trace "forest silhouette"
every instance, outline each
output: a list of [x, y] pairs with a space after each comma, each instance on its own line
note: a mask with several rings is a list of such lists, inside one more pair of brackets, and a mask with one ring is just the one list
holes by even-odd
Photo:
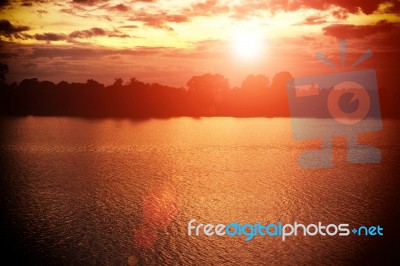
[[[6, 84], [6, 75], [8, 71], [8, 65], [0, 63], [0, 114], [10, 116], [63, 116], [96, 117], [160, 118], [186, 116], [195, 117], [212, 116], [255, 117], [289, 117], [288, 102], [286, 92], [286, 81], [293, 77], [287, 72], [278, 72], [271, 81], [264, 75], [249, 75], [242, 83], [241, 87], [230, 88], [228, 80], [221, 74], [207, 74], [192, 77], [187, 83], [187, 88], [170, 87], [156, 83], [145, 83], [132, 77], [127, 83], [117, 77], [112, 85], [107, 86], [89, 78], [86, 83], [70, 83], [63, 80], [57, 84], [50, 81], [40, 81], [36, 78], [22, 80], [19, 84], [15, 82], [11, 84]], [[394, 97], [384, 89], [380, 89], [381, 108], [383, 117], [400, 117], [395, 99], [400, 97]]]

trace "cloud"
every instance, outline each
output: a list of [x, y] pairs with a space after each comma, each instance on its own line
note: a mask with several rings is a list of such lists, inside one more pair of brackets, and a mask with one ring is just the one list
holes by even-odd
[[126, 12], [130, 10], [131, 9], [127, 6], [123, 4], [118, 4], [116, 5], [107, 7], [105, 8], [109, 11], [113, 11]]
[[242, 19], [246, 19], [249, 17], [253, 16], [257, 16], [259, 11], [262, 10], [270, 10], [269, 4], [265, 1], [253, 0], [249, 0], [251, 1], [246, 2], [246, 5], [240, 5], [240, 4], [233, 7], [234, 13], [235, 14], [231, 17], [241, 20]]
[[21, 32], [29, 29], [29, 27], [23, 26], [19, 27], [15, 27], [10, 24], [3, 21], [0, 21], [0, 36], [4, 36], [8, 38], [30, 39], [34, 39], [40, 41], [46, 41], [47, 43], [61, 41], [66, 41], [72, 43], [78, 43], [77, 39], [88, 39], [93, 37], [104, 36], [111, 38], [130, 38], [131, 36], [120, 31], [116, 29], [112, 30], [108, 30], [100, 28], [92, 28], [87, 30], [75, 31], [69, 34], [48, 32], [31, 35], [30, 34], [22, 33]]
[[192, 5], [193, 10], [197, 11], [201, 11], [208, 12], [217, 6], [217, 0], [206, 0], [208, 1], [197, 3]]
[[188, 13], [192, 15], [193, 16], [203, 16], [212, 15], [229, 12], [230, 8], [228, 6], [224, 5], [220, 5], [217, 0], [206, 0], [205, 2], [201, 2], [197, 3], [191, 5], [191, 12]]
[[380, 5], [384, 4], [388, 6], [385, 11], [388, 13], [399, 13], [400, 9], [400, 1], [396, 0], [378, 0], [374, 1], [346, 0], [324, 0], [326, 1], [318, 0], [272, 0], [268, 1], [256, 0], [248, 0], [245, 5], [240, 4], [234, 7], [235, 13], [234, 17], [239, 19], [254, 15], [260, 10], [266, 10], [275, 13], [279, 11], [290, 12], [296, 11], [302, 9], [313, 9], [323, 11], [333, 8], [335, 10], [332, 15], [337, 18], [343, 19], [347, 18], [349, 12], [350, 13], [357, 14], [361, 12], [367, 14], [371, 14], [378, 11]]
[[90, 5], [90, 6], [94, 5], [98, 3], [104, 2], [108, 2], [108, 0], [73, 0], [73, 3], [85, 5]]
[[337, 19], [340, 20], [344, 20], [348, 18], [349, 14], [349, 13], [346, 9], [340, 8], [337, 9], [332, 11], [332, 16]]
[[67, 35], [63, 34], [55, 33], [45, 33], [41, 34], [35, 34], [34, 37], [36, 40], [45, 41], [49, 41], [47, 42], [54, 41], [59, 41], [66, 40], [68, 38]]
[[323, 28], [323, 33], [327, 36], [331, 36], [337, 38], [346, 38], [350, 39], [359, 38], [363, 38], [380, 33], [386, 34], [394, 30], [400, 30], [400, 23], [391, 23], [384, 20], [380, 20], [377, 24], [369, 25], [363, 25], [341, 24], [334, 24]]
[[160, 54], [161, 52], [168, 51], [170, 48], [160, 47], [137, 47], [134, 49], [114, 49], [100, 48], [66, 47], [46, 47], [34, 46], [32, 50], [31, 54], [27, 56], [32, 59], [43, 58], [58, 58], [79, 59], [77, 60], [86, 59], [98, 59], [106, 56], [121, 55], [132, 55], [139, 56]]
[[296, 24], [294, 25], [318, 25], [326, 23], [328, 21], [325, 18], [325, 17], [318, 15], [314, 16], [310, 16], [306, 18], [305, 19], [304, 21]]
[[168, 14], [164, 12], [161, 12], [157, 14], [151, 14], [143, 12], [141, 12], [136, 14], [128, 20], [132, 21], [136, 21], [143, 22], [145, 26], [148, 26], [161, 29], [169, 30], [173, 30], [168, 24], [169, 22], [176, 23], [181, 23], [190, 21], [189, 17], [185, 16], [186, 15], [174, 14]]
[[9, 5], [10, 3], [10, 1], [8, 0], [0, 0], [0, 9], [2, 9], [4, 7]]
[[106, 30], [99, 28], [98, 28], [95, 27], [88, 30], [75, 31], [69, 34], [69, 37], [72, 38], [91, 38], [97, 36], [106, 36], [107, 34]]
[[84, 38], [86, 39], [99, 36], [103, 36], [121, 38], [125, 38], [130, 37], [129, 35], [125, 34], [120, 31], [115, 29], [112, 31], [107, 30], [100, 28], [95, 27], [87, 30], [75, 31], [69, 34], [70, 39], [82, 38], [80, 39]]
[[85, 8], [78, 6], [76, 6], [72, 8], [63, 8], [58, 11], [71, 15], [76, 16], [83, 18], [87, 18], [90, 16], [87, 14], [78, 14], [78, 11], [83, 11], [81, 12], [87, 13], [87, 10]]
[[207, 40], [196, 41], [198, 42], [194, 43], [196, 50], [201, 51], [211, 50], [216, 49], [216, 48], [221, 49], [222, 46], [226, 45], [226, 41], [225, 41], [218, 39], [205, 39]]
[[119, 26], [119, 28], [120, 28], [135, 29], [139, 27], [136, 25], [125, 25], [123, 26]]
[[34, 34], [33, 38], [40, 41], [45, 41], [49, 42], [54, 41], [63, 41], [76, 42], [73, 40], [78, 39], [88, 39], [94, 37], [103, 36], [119, 38], [126, 38], [130, 37], [130, 36], [120, 31], [115, 29], [111, 31], [104, 29], [95, 27], [87, 30], [75, 31], [74, 31], [67, 35], [68, 34], [58, 33], [50, 33]]
[[26, 69], [32, 69], [37, 68], [37, 64], [33, 63], [29, 62], [31, 63], [28, 63], [22, 64], [20, 65]]
[[16, 53], [4, 52], [0, 52], [0, 59], [5, 59], [14, 58], [18, 56], [18, 54]]
[[26, 26], [16, 26], [12, 25], [10, 21], [6, 20], [0, 20], [0, 36], [4, 36], [9, 38], [13, 38], [25, 39], [26, 37], [22, 32], [30, 30], [30, 27]]
[[[109, 2], [109, 0], [73, 0], [72, 2], [76, 4], [83, 5], [92, 6], [100, 4], [104, 4]], [[113, 10], [116, 11], [121, 11], [125, 12], [130, 10], [130, 8], [124, 4], [122, 3], [112, 6], [105, 5], [100, 7], [100, 8], [104, 8], [111, 11]], [[133, 0], [129, 1], [124, 1], [133, 3], [137, 2], [146, 3], [154, 3], [158, 0]]]
[[49, 12], [45, 10], [36, 10], [37, 13], [41, 15], [43, 14], [47, 14]]
[[51, 2], [51, 0], [22, 0], [20, 4], [22, 5], [20, 6], [33, 6], [35, 4], [41, 4], [49, 2]]
[[49, 12], [45, 10], [36, 10], [37, 16], [41, 18], [43, 18], [43, 14], [47, 14]]

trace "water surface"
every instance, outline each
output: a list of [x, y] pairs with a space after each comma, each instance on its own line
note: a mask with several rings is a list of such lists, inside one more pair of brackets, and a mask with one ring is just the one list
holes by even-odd
[[[303, 169], [298, 166], [297, 157], [302, 150], [319, 147], [320, 141], [297, 142], [292, 139], [289, 119], [244, 118], [179, 118], [164, 120], [89, 120], [73, 118], [28, 118], [2, 118], [0, 155], [2, 163], [1, 186], [1, 202], [5, 216], [2, 221], [3, 239], [9, 246], [9, 252], [15, 259], [26, 258], [33, 263], [77, 265], [162, 265], [232, 265], [355, 264], [364, 262], [379, 247], [390, 247], [389, 242], [394, 236], [394, 217], [399, 214], [394, 204], [398, 202], [399, 181], [395, 169], [400, 157], [400, 147], [397, 136], [400, 123], [393, 120], [384, 121], [384, 131], [365, 135], [360, 140], [378, 146], [382, 152], [382, 164], [346, 164], [346, 142], [344, 138], [334, 139], [334, 167], [330, 169]], [[229, 223], [237, 221], [243, 223], [270, 222], [335, 223], [348, 223], [353, 225], [385, 225], [385, 237], [289, 237], [284, 243], [280, 238], [258, 237], [246, 242], [243, 237], [187, 237], [187, 222], [194, 218], [199, 223]], [[149, 236], [155, 236], [154, 242], [140, 236], [146, 223]]]

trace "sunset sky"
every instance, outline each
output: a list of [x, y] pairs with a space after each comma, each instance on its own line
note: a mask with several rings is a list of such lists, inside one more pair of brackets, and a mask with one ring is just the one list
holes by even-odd
[[400, 45], [400, 0], [381, 1], [311, 0], [277, 0], [263, 1], [253, 0], [245, 1], [209, 0], [193, 1], [171, 0], [136, 0], [129, 1], [85, 0], [61, 1], [39, 0], [20, 1], [0, 1], [0, 61], [8, 64], [10, 68], [7, 82], [36, 77], [42, 80], [85, 82], [90, 77], [109, 85], [118, 76], [126, 81], [133, 76], [146, 82], [156, 82], [173, 86], [184, 86], [192, 76], [207, 73], [219, 73], [225, 75], [230, 81], [231, 86], [239, 86], [248, 74], [264, 74], [272, 78], [275, 73], [288, 70], [294, 77], [338, 71], [315, 59], [315, 52], [320, 51], [341, 68], [337, 38], [348, 38], [347, 68], [369, 47], [375, 55], [355, 69], [376, 68], [380, 87], [394, 87], [399, 73]]

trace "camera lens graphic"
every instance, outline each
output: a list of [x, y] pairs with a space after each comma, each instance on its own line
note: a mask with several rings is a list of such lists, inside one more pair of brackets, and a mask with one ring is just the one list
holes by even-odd
[[[369, 111], [371, 102], [369, 94], [363, 86], [356, 82], [350, 81], [346, 81], [338, 84], [332, 89], [328, 96], [327, 102], [328, 110], [330, 114], [334, 119], [340, 123], [348, 125], [353, 125], [363, 120], [367, 115]], [[349, 107], [357, 105], [356, 106], [355, 110], [348, 110], [353, 108], [343, 108], [343, 101]], [[350, 95], [352, 97], [345, 97]]]

